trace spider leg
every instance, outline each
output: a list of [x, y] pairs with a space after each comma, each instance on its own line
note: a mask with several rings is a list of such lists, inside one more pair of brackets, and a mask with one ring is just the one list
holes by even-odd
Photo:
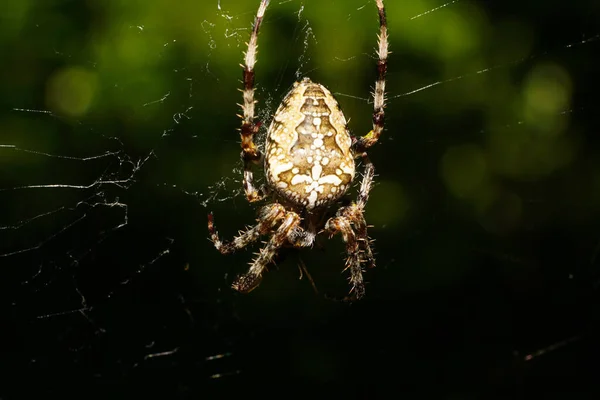
[[378, 77], [375, 85], [375, 89], [372, 94], [374, 103], [373, 122], [373, 129], [366, 135], [357, 139], [354, 145], [355, 150], [355, 154], [360, 154], [377, 142], [384, 128], [384, 119], [385, 115], [384, 111], [385, 103], [385, 82], [387, 69], [388, 47], [389, 47], [388, 40], [387, 24], [384, 4], [382, 0], [376, 0], [378, 10], [380, 25], [380, 31], [378, 37], [378, 51], [377, 49], [378, 61], [377, 65]]
[[359, 243], [348, 219], [344, 216], [339, 216], [328, 219], [324, 229], [329, 232], [331, 237], [337, 233], [341, 233], [343, 239], [346, 245], [346, 250], [348, 254], [348, 258], [346, 262], [346, 269], [350, 269], [350, 274], [351, 292], [356, 301], [364, 296], [365, 290], [362, 272]]
[[371, 241], [368, 236], [368, 227], [364, 215], [364, 209], [368, 200], [369, 194], [372, 187], [375, 174], [374, 166], [371, 162], [366, 153], [363, 153], [362, 156], [364, 164], [364, 171], [355, 208], [348, 207], [349, 215], [347, 217], [354, 221], [354, 225], [361, 249], [364, 253], [368, 268], [372, 268], [375, 267], [375, 258], [374, 258], [371, 246]]
[[243, 184], [246, 196], [249, 202], [254, 202], [260, 200], [264, 197], [263, 191], [254, 187], [254, 182], [252, 168], [252, 164], [259, 164], [264, 157], [253, 141], [254, 135], [259, 132], [260, 123], [254, 123], [255, 113], [255, 105], [256, 101], [254, 97], [255, 88], [254, 83], [255, 78], [254, 67], [256, 62], [258, 34], [269, 0], [262, 0], [256, 15], [252, 31], [245, 54], [243, 67], [243, 103], [241, 106], [243, 114], [242, 117], [241, 136], [242, 158], [244, 165], [244, 173]]
[[369, 239], [367, 231], [367, 227], [366, 222], [363, 216], [361, 214], [361, 222], [360, 220], [361, 227], [356, 229], [357, 233], [357, 239], [359, 243], [360, 248], [364, 256], [360, 261], [365, 262], [368, 268], [375, 268], [375, 258], [373, 254], [372, 245], [373, 240]]
[[218, 233], [214, 225], [214, 220], [211, 212], [208, 216], [208, 229], [212, 240], [217, 250], [224, 254], [229, 254], [250, 244], [258, 240], [260, 236], [268, 233], [285, 215], [285, 208], [280, 204], [275, 203], [264, 206], [259, 213], [258, 223], [252, 227], [241, 233], [230, 242], [222, 242], [219, 238]]
[[285, 244], [290, 234], [300, 224], [300, 216], [294, 212], [286, 212], [281, 224], [263, 249], [258, 253], [258, 257], [251, 263], [251, 267], [247, 273], [240, 276], [233, 283], [232, 288], [243, 293], [247, 293], [257, 287], [262, 279], [262, 275], [268, 265], [272, 260], [278, 249]]
[[375, 267], [375, 261], [369, 240], [366, 221], [364, 217], [364, 209], [366, 205], [373, 182], [375, 172], [374, 167], [367, 155], [363, 152], [364, 171], [358, 196], [357, 202], [349, 205], [340, 209], [335, 217], [328, 220], [325, 226], [325, 230], [329, 231], [331, 236], [337, 233], [341, 233], [348, 253], [347, 266], [351, 273], [350, 280], [355, 299], [359, 299], [363, 296], [365, 292], [361, 266], [364, 261], [369, 268]]

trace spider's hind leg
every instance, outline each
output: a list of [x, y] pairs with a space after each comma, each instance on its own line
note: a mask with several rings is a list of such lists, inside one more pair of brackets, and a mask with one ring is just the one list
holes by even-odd
[[372, 119], [373, 119], [373, 128], [368, 134], [357, 139], [354, 145], [355, 150], [360, 153], [366, 150], [377, 142], [383, 131], [384, 127], [385, 111], [384, 113], [385, 103], [385, 90], [387, 65], [389, 50], [389, 46], [386, 15], [383, 0], [376, 0], [376, 4], [378, 9], [380, 28], [378, 38], [377, 59], [377, 70], [378, 74], [374, 90], [372, 94], [374, 107]]
[[244, 57], [243, 72], [243, 104], [240, 105], [242, 109], [242, 125], [240, 130], [242, 153], [242, 158], [244, 165], [244, 175], [243, 184], [245, 193], [248, 201], [253, 202], [261, 200], [264, 196], [264, 193], [254, 187], [252, 167], [253, 164], [260, 164], [263, 158], [263, 155], [255, 144], [253, 138], [258, 133], [261, 123], [254, 121], [255, 115], [255, 105], [256, 101], [254, 96], [255, 88], [254, 86], [255, 78], [254, 66], [256, 62], [258, 34], [269, 0], [262, 0], [256, 15], [251, 34]]

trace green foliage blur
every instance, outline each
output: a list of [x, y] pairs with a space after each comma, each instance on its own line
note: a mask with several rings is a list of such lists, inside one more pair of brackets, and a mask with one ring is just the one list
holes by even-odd
[[[558, 224], [578, 224], [597, 217], [600, 210], [600, 166], [595, 148], [586, 148], [586, 120], [572, 121], [572, 115], [592, 102], [581, 88], [586, 85], [588, 57], [570, 46], [579, 42], [565, 30], [556, 33], [562, 45], [549, 48], [543, 46], [558, 10], [538, 0], [520, 8], [514, 4], [498, 10], [486, 9], [486, 2], [386, 1], [392, 53], [389, 60], [386, 134], [370, 154], [379, 175], [367, 211], [374, 237], [391, 231], [384, 248], [419, 227], [442, 210], [467, 223], [476, 223], [490, 235], [513, 235], [530, 228]], [[150, 181], [158, 185], [175, 186], [208, 198], [214, 184], [229, 183], [208, 205], [239, 191], [241, 181], [238, 140], [241, 60], [259, 1], [68, 1], [9, 1], [0, 33], [2, 52], [1, 144], [62, 156], [96, 156], [108, 149], [97, 146], [97, 137], [118, 137], [132, 159], [154, 152], [160, 163]], [[259, 116], [266, 124], [292, 82], [305, 75], [328, 86], [337, 96], [356, 136], [370, 131], [372, 105], [368, 95], [375, 81], [375, 50], [378, 27], [375, 5], [365, 0], [271, 2], [260, 35], [256, 81]], [[10, 180], [12, 185], [40, 183], [30, 168], [49, 169], [49, 159], [33, 160], [27, 152], [6, 155], [3, 168], [18, 172]], [[225, 215], [218, 221], [232, 234], [246, 210], [242, 195], [231, 200], [239, 212]], [[89, 184], [94, 173], [85, 168], [68, 172], [74, 179]], [[580, 9], [580, 15], [599, 13], [593, 3]], [[60, 175], [47, 173], [45, 184], [64, 181]], [[583, 93], [578, 105], [573, 105], [576, 94]]]
[[[246, 296], [230, 290], [233, 277], [244, 272], [263, 242], [227, 257], [220, 254], [208, 239], [207, 212], [213, 212], [220, 235], [226, 240], [254, 222], [258, 206], [248, 204], [243, 193], [239, 138], [243, 54], [260, 0], [4, 0], [0, 20], [0, 299], [1, 316], [8, 316], [4, 380], [16, 387], [14, 398], [26, 398], [28, 390], [102, 397], [97, 391], [78, 391], [78, 384], [106, 390], [106, 398], [203, 398], [206, 385], [248, 393], [266, 393], [283, 381], [296, 390], [305, 382], [336, 382], [337, 398], [377, 398], [372, 392], [416, 387], [417, 392], [519, 381], [522, 376], [541, 377], [543, 387], [586, 379], [597, 387], [595, 373], [572, 367], [586, 358], [597, 362], [597, 334], [592, 334], [595, 352], [579, 337], [597, 304], [600, 161], [598, 90], [600, 86], [600, 6], [598, 0], [554, 1], [386, 0], [390, 43], [385, 134], [369, 152], [377, 177], [365, 212], [378, 264], [365, 272], [367, 297], [355, 305], [330, 300], [348, 294], [345, 248], [340, 236], [296, 253], [283, 249], [258, 288]], [[354, 136], [371, 131], [373, 106], [370, 96], [376, 77], [377, 10], [373, 0], [272, 0], [260, 31], [256, 81], [257, 117], [263, 124], [257, 142], [263, 141], [271, 116], [294, 81], [306, 76], [328, 87], [337, 97]], [[130, 393], [117, 393], [116, 385], [129, 381], [137, 388]], [[560, 341], [582, 348], [561, 357]], [[560, 356], [537, 357], [549, 348]]]

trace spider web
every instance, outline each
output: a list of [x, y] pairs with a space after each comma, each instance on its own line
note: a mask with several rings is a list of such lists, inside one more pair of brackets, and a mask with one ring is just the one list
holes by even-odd
[[[239, 296], [228, 289], [234, 275], [243, 272], [257, 247], [223, 259], [207, 241], [206, 213], [213, 210], [219, 230], [226, 239], [254, 220], [254, 208], [247, 204], [242, 191], [238, 141], [240, 64], [258, 0], [168, 3], [68, 2], [11, 4], [0, 38], [5, 46], [0, 146], [4, 166], [0, 186], [0, 226], [1, 306], [8, 353], [3, 359], [6, 373], [0, 397], [25, 399], [35, 393], [120, 394], [196, 397], [205, 393], [246, 393], [269, 385], [266, 375], [288, 382], [332, 383], [337, 392], [357, 397], [387, 393], [394, 386], [409, 391], [434, 379], [448, 393], [540, 383], [544, 377], [561, 375], [570, 392], [584, 392], [593, 380], [583, 365], [599, 352], [594, 342], [598, 276], [600, 167], [598, 160], [596, 94], [600, 9], [591, 2], [578, 8], [532, 3], [453, 1], [386, 2], [391, 42], [386, 129], [382, 142], [369, 153], [379, 175], [366, 213], [377, 248], [377, 269], [367, 272], [367, 301], [350, 306], [325, 299], [329, 287], [344, 290], [342, 245], [339, 241], [282, 261], [251, 296]], [[257, 73], [258, 118], [264, 123], [257, 142], [262, 143], [270, 118], [293, 81], [307, 76], [328, 86], [337, 97], [356, 136], [370, 130], [377, 22], [375, 5], [366, 0], [310, 2], [291, 0], [271, 3], [260, 34]], [[25, 387], [18, 381], [25, 375], [39, 384]], [[359, 375], [364, 381], [357, 387], [348, 387]], [[317, 296], [305, 275], [310, 272]]]

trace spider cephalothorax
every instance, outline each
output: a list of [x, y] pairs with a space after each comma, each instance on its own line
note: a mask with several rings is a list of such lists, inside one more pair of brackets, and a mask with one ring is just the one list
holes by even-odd
[[[256, 225], [242, 233], [231, 242], [224, 243], [219, 239], [210, 214], [208, 225], [212, 240], [219, 251], [224, 254], [240, 249], [266, 235], [270, 235], [269, 241], [251, 264], [249, 271], [234, 281], [233, 288], [241, 292], [248, 292], [259, 285], [263, 272], [282, 246], [311, 247], [319, 233], [324, 231], [332, 235], [341, 233], [348, 255], [347, 266], [350, 270], [350, 281], [355, 299], [364, 296], [362, 265], [373, 267], [375, 263], [370, 245], [363, 213], [374, 176], [374, 169], [365, 151], [376, 142], [383, 130], [385, 91], [385, 78], [388, 49], [387, 30], [383, 0], [375, 0], [379, 13], [380, 29], [378, 45], [378, 76], [374, 93], [373, 130], [363, 137], [354, 138], [350, 135], [344, 115], [332, 94], [325, 87], [306, 78], [295, 83], [278, 108], [267, 133], [264, 156], [252, 141], [260, 126], [254, 122], [254, 76], [258, 31], [270, 0], [261, 0], [245, 56], [244, 73], [244, 97], [241, 133], [244, 168], [244, 188], [248, 201], [253, 202], [269, 197], [272, 201], [260, 209]], [[355, 158], [363, 158], [364, 170], [357, 201], [344, 206], [339, 205], [339, 200], [347, 191], [355, 176]], [[266, 184], [257, 190], [253, 183], [252, 165], [264, 162]], [[335, 206], [339, 207], [336, 212], [331, 209]]]

